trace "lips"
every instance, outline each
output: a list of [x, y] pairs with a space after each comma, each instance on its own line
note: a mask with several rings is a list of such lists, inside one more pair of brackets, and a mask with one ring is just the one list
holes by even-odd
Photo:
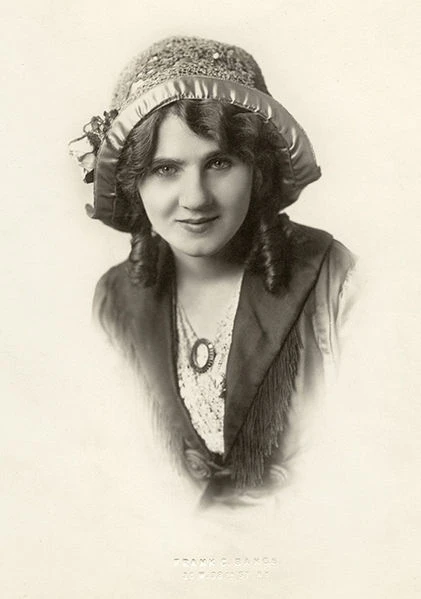
[[176, 222], [186, 231], [190, 233], [198, 235], [207, 233], [213, 229], [213, 223], [220, 217], [216, 216], [210, 217], [193, 218], [185, 219], [178, 219]]
[[192, 219], [178, 219], [178, 222], [193, 225], [200, 225], [206, 223], [211, 222], [217, 219], [218, 217], [216, 216], [212, 216], [214, 217], [204, 217], [196, 219], [190, 218]]

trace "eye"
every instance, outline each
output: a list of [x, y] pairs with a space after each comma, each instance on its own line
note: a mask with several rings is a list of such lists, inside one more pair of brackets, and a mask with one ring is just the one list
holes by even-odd
[[175, 175], [177, 171], [177, 167], [173, 165], [169, 164], [162, 164], [151, 168], [151, 173], [160, 177], [169, 177]]
[[232, 165], [232, 161], [227, 158], [221, 157], [219, 158], [215, 158], [209, 162], [208, 167], [212, 169], [219, 170], [223, 170], [231, 167]]

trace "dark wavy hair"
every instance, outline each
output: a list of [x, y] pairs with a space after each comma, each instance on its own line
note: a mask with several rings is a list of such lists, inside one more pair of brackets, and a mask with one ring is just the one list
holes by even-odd
[[221, 151], [236, 155], [240, 160], [253, 167], [253, 179], [250, 206], [244, 222], [230, 245], [232, 258], [246, 264], [247, 268], [261, 274], [266, 288], [273, 293], [289, 279], [288, 264], [288, 217], [278, 214], [283, 204], [282, 191], [282, 149], [280, 137], [272, 123], [265, 120], [260, 116], [233, 105], [213, 100], [180, 100], [156, 110], [132, 129], [126, 141], [117, 166], [116, 185], [118, 214], [130, 214], [132, 239], [129, 260], [129, 273], [132, 283], [147, 286], [154, 285], [158, 277], [160, 258], [167, 246], [166, 242], [154, 234], [138, 191], [138, 181], [148, 173], [156, 148], [159, 125], [168, 114], [174, 114], [182, 119], [195, 134], [217, 142]]

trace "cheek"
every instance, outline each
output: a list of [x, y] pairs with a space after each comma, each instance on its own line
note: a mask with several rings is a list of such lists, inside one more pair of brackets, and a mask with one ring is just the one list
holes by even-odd
[[146, 213], [152, 224], [157, 221], [165, 217], [170, 211], [172, 205], [171, 196], [168, 189], [162, 189], [162, 186], [158, 186], [149, 184], [140, 184], [138, 187], [138, 191]]
[[233, 198], [234, 202], [233, 211], [238, 219], [244, 219], [249, 209], [251, 199], [252, 185], [252, 177], [251, 173], [246, 176], [246, 175], [239, 180], [235, 181], [235, 184], [231, 186], [229, 190], [226, 191], [232, 195], [232, 191], [235, 190], [234, 196]]

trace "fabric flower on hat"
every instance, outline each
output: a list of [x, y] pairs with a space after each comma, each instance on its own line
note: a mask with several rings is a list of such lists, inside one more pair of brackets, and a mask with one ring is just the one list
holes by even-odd
[[69, 150], [71, 155], [75, 157], [79, 165], [83, 171], [83, 180], [87, 183], [93, 183], [96, 158], [100, 145], [118, 112], [114, 109], [109, 112], [104, 111], [103, 117], [97, 116], [92, 117], [90, 121], [83, 129], [84, 135], [73, 140], [69, 144]]
[[96, 152], [94, 152], [93, 147], [86, 134], [70, 142], [69, 145], [70, 154], [75, 157], [83, 171], [83, 180], [88, 183], [93, 181], [93, 175], [96, 158]]

